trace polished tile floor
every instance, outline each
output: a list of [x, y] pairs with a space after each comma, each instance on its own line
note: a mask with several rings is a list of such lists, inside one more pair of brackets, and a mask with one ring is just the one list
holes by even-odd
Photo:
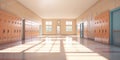
[[97, 42], [91, 41], [93, 40], [83, 39], [79, 39], [79, 37], [75, 36], [44, 36], [41, 38], [36, 38], [31, 41], [32, 42], [27, 42], [24, 44], [19, 44], [5, 48], [0, 50], [0, 60], [120, 60], [119, 57], [120, 59], [120, 47], [111, 46], [102, 44]]

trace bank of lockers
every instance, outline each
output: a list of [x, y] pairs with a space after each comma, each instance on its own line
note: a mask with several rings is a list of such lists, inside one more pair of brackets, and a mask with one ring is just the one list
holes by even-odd
[[[21, 18], [14, 15], [8, 13], [4, 11], [1, 11], [0, 9], [0, 44], [4, 44], [13, 42], [18, 41], [20, 41], [22, 38], [22, 19]], [[28, 28], [27, 24], [25, 28], [27, 31], [26, 32], [27, 32], [29, 31], [27, 30], [32, 30], [30, 31], [29, 32], [29, 33], [26, 33], [25, 32], [26, 38], [28, 38], [38, 36], [39, 36], [39, 25], [34, 26], [34, 24], [32, 27], [32, 23]]]
[[110, 21], [109, 17], [110, 19], [110, 15], [109, 11], [106, 11], [96, 16], [95, 18], [94, 25], [95, 23], [94, 27], [94, 31], [95, 41], [101, 42], [107, 44], [109, 44], [109, 36], [110, 32], [108, 31], [110, 31], [109, 26], [110, 28], [109, 23], [110, 25]]

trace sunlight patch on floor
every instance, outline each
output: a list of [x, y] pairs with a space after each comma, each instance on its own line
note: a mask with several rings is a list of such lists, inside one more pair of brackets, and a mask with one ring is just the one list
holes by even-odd
[[18, 53], [22, 52], [27, 49], [31, 47], [36, 44], [40, 43], [40, 41], [34, 41], [32, 42], [28, 42], [28, 43], [15, 46], [11, 47], [1, 50], [0, 49], [0, 53]]
[[34, 53], [32, 52], [39, 53], [49, 53], [56, 52], [60, 52], [60, 41], [53, 40], [50, 38], [46, 38], [46, 40], [40, 44], [24, 52], [27, 53], [32, 53], [30, 52]]
[[66, 53], [66, 60], [108, 60], [108, 59], [96, 53]]
[[69, 42], [64, 41], [64, 44], [65, 52], [94, 52], [92, 50], [82, 45], [75, 41]]
[[108, 59], [104, 57], [99, 54], [94, 52], [94, 51], [79, 43], [75, 41], [70, 37], [66, 37], [66, 40], [62, 43], [64, 43], [65, 54], [66, 56], [66, 60], [108, 60]]

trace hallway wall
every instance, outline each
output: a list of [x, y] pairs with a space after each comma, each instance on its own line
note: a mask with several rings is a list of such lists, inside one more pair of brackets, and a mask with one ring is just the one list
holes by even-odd
[[33, 12], [27, 8], [25, 7], [20, 3], [16, 0], [0, 0], [0, 10], [2, 10], [14, 15], [19, 16], [21, 18], [23, 18], [28, 19], [33, 21], [38, 22], [41, 24], [42, 19], [37, 15]]
[[[95, 22], [94, 21], [96, 16], [97, 16], [106, 11], [109, 11], [118, 7], [120, 7], [120, 0], [99, 0], [98, 2], [91, 7], [81, 15], [80, 16], [79, 18], [78, 16], [77, 23], [78, 24], [80, 24], [82, 22], [87, 22], [87, 26], [89, 30], [85, 33], [89, 34], [87, 35], [89, 39], [94, 39], [95, 38], [94, 33], [94, 24]], [[79, 30], [78, 29], [78, 31], [79, 31]]]
[[[42, 31], [43, 35], [56, 35], [57, 33], [57, 20], [55, 18], [54, 20], [48, 19], [44, 19], [42, 22]], [[52, 21], [52, 31], [51, 32], [47, 32], [46, 29], [46, 21]]]
[[[74, 19], [43, 19], [42, 24], [42, 29], [43, 35], [56, 35], [57, 33], [57, 26], [60, 26], [60, 34], [63, 35], [71, 35], [69, 34], [74, 35], [76, 35], [76, 20]], [[52, 21], [52, 31], [50, 32], [46, 32], [46, 26], [45, 22], [48, 21]], [[68, 32], [66, 30], [66, 21], [72, 21], [72, 31]], [[59, 23], [58, 24], [58, 22], [59, 22]]]
[[[61, 34], [64, 35], [76, 35], [77, 32], [75, 31], [77, 30], [76, 27], [77, 27], [76, 24], [76, 20], [74, 19], [70, 19], [66, 20], [68, 19], [64, 19], [62, 20], [61, 21], [61, 25], [60, 23], [61, 27]], [[72, 21], [72, 31], [68, 32], [66, 30], [66, 21]]]

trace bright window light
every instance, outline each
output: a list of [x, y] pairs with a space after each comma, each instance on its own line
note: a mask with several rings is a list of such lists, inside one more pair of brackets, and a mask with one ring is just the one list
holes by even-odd
[[52, 21], [46, 21], [46, 25], [52, 25]]
[[51, 32], [52, 30], [52, 21], [46, 21], [46, 32]]
[[72, 21], [66, 21], [66, 31], [72, 31]]
[[66, 25], [72, 25], [72, 21], [66, 21]]

